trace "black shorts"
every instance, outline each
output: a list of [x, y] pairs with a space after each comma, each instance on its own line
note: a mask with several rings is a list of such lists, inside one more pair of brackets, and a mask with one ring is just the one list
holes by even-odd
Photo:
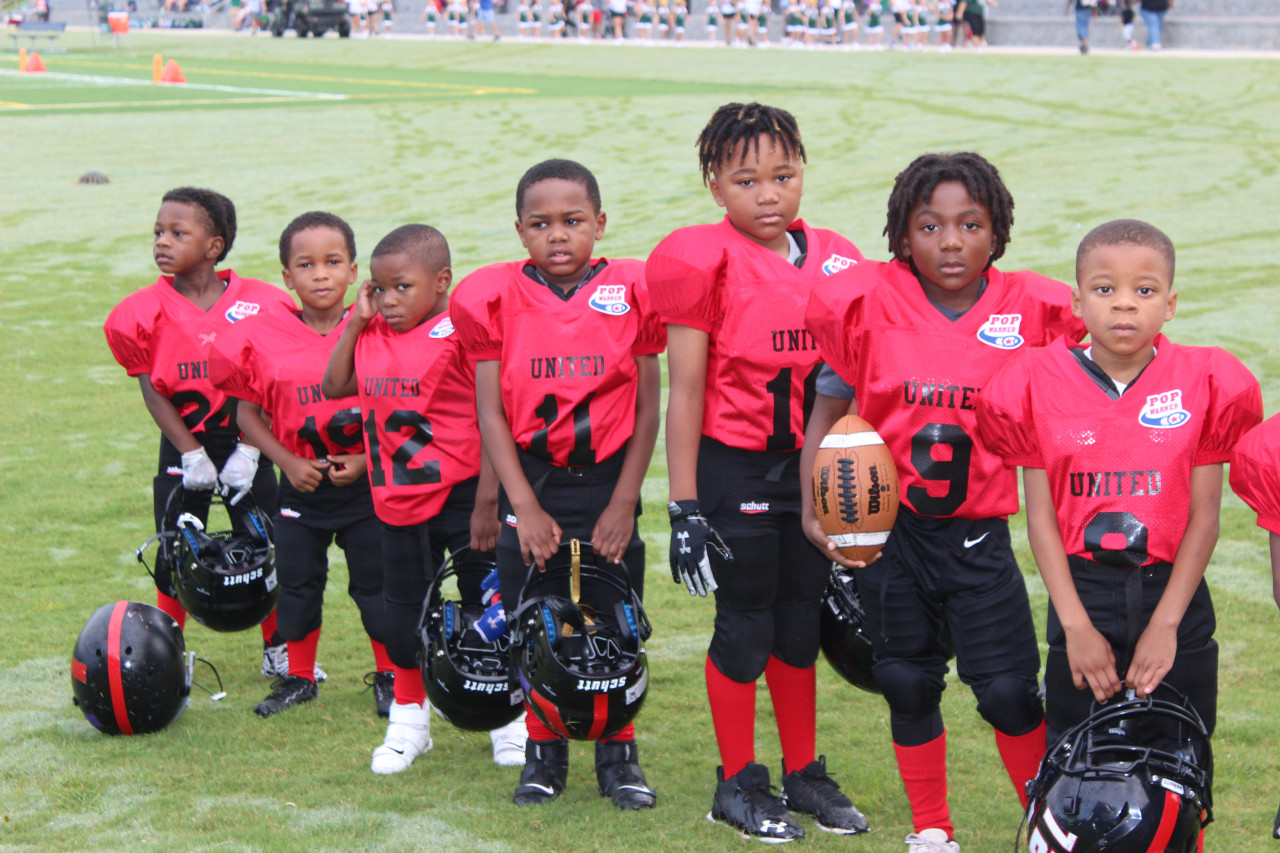
[[980, 38], [985, 36], [985, 16], [973, 14], [966, 12], [963, 17], [963, 21], [970, 29], [974, 38]]

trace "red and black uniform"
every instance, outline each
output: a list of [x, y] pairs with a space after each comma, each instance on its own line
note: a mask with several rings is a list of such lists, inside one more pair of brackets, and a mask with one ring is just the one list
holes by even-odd
[[[1189, 518], [1191, 468], [1227, 462], [1237, 441], [1262, 419], [1261, 395], [1257, 381], [1240, 362], [1221, 348], [1175, 345], [1162, 335], [1155, 338], [1155, 359], [1121, 392], [1085, 354], [1085, 348], [1061, 343], [1023, 357], [994, 377], [984, 392], [979, 414], [984, 442], [1009, 465], [1045, 469], [1073, 581], [1093, 625], [1113, 644], [1119, 673], [1126, 671], [1136, 643], [1164, 591]], [[1203, 579], [1179, 625], [1177, 656], [1164, 682], [1187, 694], [1212, 733], [1216, 712], [1217, 644], [1212, 638], [1216, 617]], [[1051, 732], [1062, 733], [1088, 716], [1091, 695], [1074, 688], [1061, 625], [1050, 603], [1047, 637], [1050, 649], [1046, 664], [1046, 704]]]
[[715, 621], [706, 670], [709, 696], [726, 779], [753, 760], [754, 682], [766, 673], [775, 707], [787, 767], [795, 771], [814, 761], [813, 669], [819, 649], [819, 604], [830, 564], [802, 533], [798, 462], [821, 361], [818, 342], [805, 327], [804, 314], [811, 290], [833, 272], [861, 263], [863, 255], [852, 243], [834, 232], [795, 221], [789, 232], [798, 254], [793, 263], [742, 235], [727, 218], [718, 223], [681, 228], [664, 239], [651, 253], [645, 271], [662, 322], [704, 331], [708, 336], [707, 373], [696, 485], [701, 511], [731, 549], [735, 562], [727, 563], [713, 550], [707, 551], [717, 584]]
[[[235, 323], [278, 306], [293, 307], [288, 293], [261, 280], [242, 278], [229, 269], [216, 273], [226, 286], [222, 296], [207, 312], [173, 289], [173, 277], [161, 275], [155, 283], [128, 296], [113, 309], [103, 328], [111, 351], [130, 376], [147, 375], [158, 393], [169, 399], [195, 438], [203, 445], [215, 465], [221, 469], [238, 441], [234, 402], [209, 379], [208, 357], [213, 343]], [[181, 452], [162, 434], [160, 442], [159, 464], [153, 492], [156, 529], [159, 533], [169, 494], [182, 483]], [[253, 499], [262, 510], [272, 515], [276, 507], [276, 478], [269, 459], [261, 458], [252, 490]], [[186, 494], [183, 508], [206, 520], [210, 495], [201, 491]], [[167, 562], [157, 559], [154, 576], [160, 593], [171, 599], [174, 594]], [[232, 524], [239, 524], [240, 513], [232, 509]], [[274, 615], [263, 625], [274, 625]]]
[[[372, 498], [376, 514], [383, 523], [383, 593], [385, 612], [383, 639], [392, 662], [401, 670], [416, 670], [419, 642], [415, 631], [426, 591], [443, 558], [444, 543], [430, 533], [442, 515], [470, 518], [475, 501], [475, 491], [480, 469], [481, 446], [475, 404], [474, 362], [464, 353], [448, 312], [429, 319], [403, 334], [392, 329], [380, 315], [373, 318], [356, 341], [355, 362]], [[413, 679], [414, 696], [405, 695], [412, 679], [396, 677], [396, 702], [422, 703], [425, 693], [420, 678]]]
[[[297, 309], [274, 308], [235, 326], [216, 341], [209, 357], [210, 377], [217, 387], [232, 397], [259, 405], [274, 435], [289, 452], [308, 460], [325, 460], [331, 455], [361, 453], [364, 447], [361, 412], [356, 398], [330, 399], [319, 390], [334, 345], [346, 325], [346, 317], [326, 336], [306, 325]], [[382, 593], [381, 527], [375, 515], [368, 481], [362, 478], [341, 488], [325, 477], [314, 492], [298, 492], [285, 476], [279, 484], [279, 508], [274, 520], [274, 537], [281, 590], [277, 607], [279, 636], [290, 643], [317, 641], [328, 568], [327, 548], [334, 538], [345, 553], [349, 572], [348, 592], [357, 604], [365, 630], [376, 643], [382, 643]]]
[[[638, 379], [637, 357], [659, 354], [665, 347], [665, 330], [651, 307], [641, 261], [595, 259], [585, 280], [568, 293], [542, 280], [531, 261], [494, 264], [467, 276], [453, 295], [452, 312], [462, 344], [476, 361], [499, 361], [503, 405], [524, 472], [543, 510], [556, 520], [565, 539], [589, 540], [599, 517], [612, 498], [635, 426]], [[504, 523], [497, 554], [501, 590], [510, 610], [521, 597], [527, 574], [515, 526], [518, 522], [504, 491], [500, 492], [499, 514]], [[624, 558], [632, 587], [642, 596], [644, 579], [644, 544], [636, 527]], [[613, 613], [613, 602], [596, 601], [598, 612]], [[587, 589], [584, 599], [598, 592]], [[630, 737], [629, 728], [617, 739]]]
[[1078, 340], [1085, 328], [1071, 313], [1069, 288], [1032, 272], [1005, 273], [989, 267], [978, 301], [965, 312], [949, 311], [931, 302], [909, 265], [898, 260], [862, 264], [816, 288], [805, 317], [828, 365], [855, 389], [859, 416], [875, 426], [891, 451], [898, 471], [901, 502], [898, 519], [880, 560], [857, 573], [875, 649], [875, 674], [891, 710], [891, 732], [917, 830], [935, 827], [951, 830], [945, 795], [945, 730], [939, 705], [948, 667], [947, 632], [954, 642], [958, 674], [973, 689], [980, 714], [996, 729], [996, 740], [1016, 790], [1033, 777], [1044, 750], [1043, 709], [1037, 696], [1039, 653], [1025, 583], [1012, 551], [1006, 516], [1018, 511], [1017, 478], [978, 438], [975, 408], [979, 395], [997, 369], [1027, 349], [1041, 347], [1064, 334]]

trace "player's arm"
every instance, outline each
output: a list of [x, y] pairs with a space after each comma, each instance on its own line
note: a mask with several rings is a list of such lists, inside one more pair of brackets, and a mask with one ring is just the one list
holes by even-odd
[[495, 549], [500, 530], [497, 505], [499, 484], [498, 477], [486, 451], [482, 448], [480, 468], [475, 504], [470, 521], [470, 547], [477, 551], [491, 552]]
[[1126, 683], [1144, 697], [1151, 694], [1171, 668], [1177, 649], [1177, 631], [1183, 616], [1204, 575], [1219, 536], [1220, 510], [1223, 485], [1223, 465], [1219, 463], [1192, 467], [1190, 480], [1191, 496], [1187, 528], [1178, 548], [1167, 586], [1148, 623], [1137, 642], [1133, 658], [1125, 677]]
[[1033, 554], [1065, 634], [1068, 659], [1076, 689], [1090, 688], [1099, 703], [1105, 702], [1121, 689], [1121, 683], [1117, 673], [1114, 653], [1109, 642], [1093, 625], [1074, 585], [1058, 525], [1046, 470], [1039, 468], [1024, 468], [1024, 486], [1028, 537]]
[[626, 455], [614, 490], [609, 503], [594, 527], [592, 538], [596, 552], [608, 562], [615, 563], [622, 560], [634, 531], [635, 510], [656, 442], [660, 418], [660, 370], [657, 354], [636, 356], [637, 372], [637, 391], [635, 428], [626, 448]]
[[1279, 609], [1280, 607], [1280, 534], [1272, 532], [1269, 535], [1269, 547], [1273, 579], [1273, 597]]
[[372, 297], [373, 281], [366, 280], [361, 287], [347, 324], [334, 347], [322, 380], [322, 392], [329, 398], [339, 398], [353, 396], [359, 391], [355, 365], [355, 347], [360, 334], [376, 313]]
[[237, 402], [237, 423], [246, 442], [267, 455], [284, 473], [297, 491], [307, 493], [315, 491], [323, 479], [323, 469], [329, 466], [329, 462], [321, 462], [300, 457], [288, 450], [275, 436], [264, 418], [261, 406], [256, 403], [242, 399]]
[[500, 361], [484, 360], [476, 364], [477, 413], [484, 449], [510, 501], [517, 520], [517, 528], [522, 556], [526, 562], [536, 562], [540, 570], [545, 570], [545, 561], [557, 552], [563, 532], [553, 518], [542, 509], [522, 469], [514, 439], [503, 406], [500, 382]]
[[180, 452], [185, 453], [201, 450], [202, 446], [185, 424], [172, 402], [155, 389], [151, 382], [149, 374], [138, 374], [138, 379], [145, 406], [162, 433]]
[[680, 325], [668, 325], [669, 394], [666, 421], [666, 443], [670, 496], [670, 501], [697, 500], [697, 466], [702, 429], [709, 337], [706, 332]]
[[831, 430], [839, 419], [846, 415], [857, 415], [857, 399], [848, 400], [817, 393], [805, 432], [805, 438], [800, 459], [800, 488], [802, 507], [802, 528], [806, 537], [829, 559], [846, 568], [857, 568], [867, 565], [860, 561], [852, 561], [838, 551], [836, 543], [823, 531], [816, 514], [813, 497], [812, 474], [815, 459], [822, 440]]

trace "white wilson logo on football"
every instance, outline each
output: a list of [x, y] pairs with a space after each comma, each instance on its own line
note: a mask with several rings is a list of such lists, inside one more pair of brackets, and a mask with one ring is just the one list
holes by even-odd
[[820, 444], [820, 448], [827, 448], [840, 449], [880, 445], [885, 443], [876, 431], [864, 431], [855, 433], [832, 433], [825, 436]]
[[876, 546], [885, 544], [889, 536], [889, 530], [879, 532], [853, 533], [829, 535], [829, 537], [839, 548], [848, 547]]

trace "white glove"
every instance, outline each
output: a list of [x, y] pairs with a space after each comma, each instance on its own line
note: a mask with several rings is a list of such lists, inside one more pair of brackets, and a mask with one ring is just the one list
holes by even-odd
[[183, 483], [184, 489], [193, 490], [212, 490], [217, 483], [218, 475], [217, 469], [204, 448], [200, 447], [196, 450], [182, 453]]
[[251, 490], [258, 466], [261, 451], [257, 448], [243, 443], [238, 443], [228, 458], [218, 478], [229, 489], [235, 490], [235, 494], [227, 503], [233, 507]]

